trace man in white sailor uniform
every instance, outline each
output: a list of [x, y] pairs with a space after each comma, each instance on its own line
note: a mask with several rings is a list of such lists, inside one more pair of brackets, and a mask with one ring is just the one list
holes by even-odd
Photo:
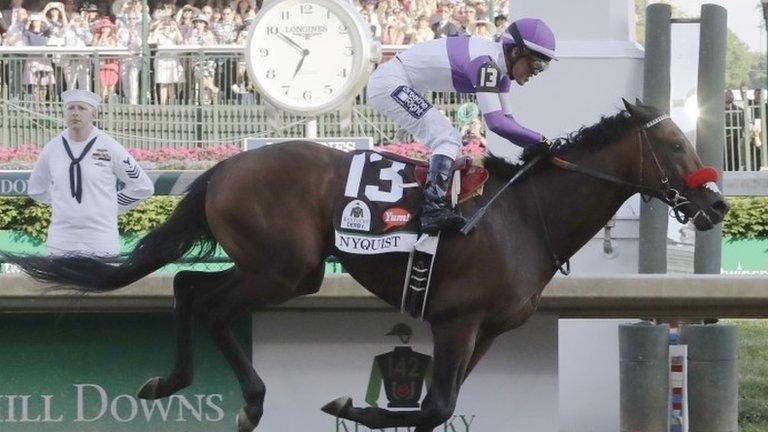
[[[86, 254], [105, 256], [119, 255], [120, 251], [117, 216], [128, 211], [155, 192], [153, 183], [125, 148], [112, 137], [95, 127], [93, 123], [100, 100], [99, 95], [83, 90], [69, 90], [62, 94], [66, 129], [46, 144], [34, 167], [29, 181], [28, 194], [33, 200], [52, 205], [52, 218], [48, 233], [46, 244], [49, 255]], [[125, 186], [118, 190], [118, 181]]]

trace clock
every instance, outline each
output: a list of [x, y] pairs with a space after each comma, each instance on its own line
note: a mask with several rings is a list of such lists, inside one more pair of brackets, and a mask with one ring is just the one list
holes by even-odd
[[335, 110], [352, 100], [366, 83], [373, 66], [380, 58], [380, 44], [373, 41], [368, 25], [351, 3], [343, 0], [280, 0], [267, 4], [256, 17], [246, 41], [246, 64], [251, 78], [260, 93], [270, 104], [279, 109], [298, 114], [317, 115]]

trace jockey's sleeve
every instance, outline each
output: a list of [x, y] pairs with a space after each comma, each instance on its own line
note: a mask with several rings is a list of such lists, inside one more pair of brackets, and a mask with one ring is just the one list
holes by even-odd
[[120, 181], [126, 186], [117, 193], [118, 208], [118, 212], [122, 214], [127, 212], [137, 205], [143, 200], [153, 195], [154, 191], [154, 187], [153, 183], [146, 173], [142, 169], [130, 153], [117, 142], [113, 140], [113, 171]]
[[508, 76], [502, 73], [494, 61], [489, 57], [480, 57], [468, 63], [468, 74], [475, 88], [478, 106], [483, 113], [488, 129], [517, 145], [524, 147], [535, 144], [541, 141], [543, 136], [539, 133], [524, 127], [517, 122], [512, 115], [505, 113], [502, 102], [502, 97], [509, 93], [511, 82]]
[[29, 197], [38, 202], [46, 204], [51, 204], [51, 199], [52, 179], [49, 162], [49, 151], [45, 151], [48, 147], [47, 145], [41, 153], [33, 168], [28, 185], [27, 193]]

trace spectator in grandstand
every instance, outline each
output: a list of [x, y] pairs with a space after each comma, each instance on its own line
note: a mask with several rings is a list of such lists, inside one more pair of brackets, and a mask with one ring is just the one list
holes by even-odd
[[178, 26], [179, 30], [184, 38], [190, 32], [191, 32], [194, 27], [193, 20], [194, 17], [201, 14], [201, 10], [193, 6], [185, 5], [177, 14], [176, 19]]
[[212, 6], [211, 6], [207, 4], [200, 9], [207, 19], [209, 24], [213, 17], [214, 10]]
[[421, 15], [418, 19], [416, 28], [413, 33], [411, 40], [412, 44], [418, 43], [434, 39], [435, 37], [434, 33], [429, 26], [429, 19], [427, 15]]
[[176, 15], [175, 0], [166, 0], [163, 4], [158, 7], [153, 14], [153, 19], [158, 19], [166, 17], [174, 18]]
[[374, 37], [380, 39], [382, 34], [382, 21], [380, 16], [377, 11], [376, 6], [376, 0], [364, 0], [364, 6], [363, 10], [365, 13], [364, 18], [367, 18], [367, 20], [371, 26], [371, 29]]
[[409, 33], [409, 30], [413, 31], [414, 25], [415, 17], [411, 16], [405, 8], [398, 6], [392, 9], [393, 15], [396, 19], [400, 27], [404, 32]]
[[[67, 89], [73, 89], [77, 88], [86, 90], [90, 90], [91, 80], [91, 61], [87, 56], [81, 55], [72, 55], [64, 59], [63, 64], [64, 77], [67, 85]], [[74, 15], [64, 30], [64, 36], [65, 46], [70, 47], [80, 47], [91, 46], [93, 39], [93, 35], [85, 18], [79, 15]]]
[[[155, 83], [159, 85], [159, 100], [161, 105], [166, 105], [171, 101], [175, 101], [176, 97], [176, 85], [185, 81], [185, 73], [176, 53], [164, 52], [160, 49], [155, 56], [154, 65], [154, 71]], [[175, 20], [168, 18], [164, 18], [152, 23], [150, 27], [149, 43], [155, 44], [160, 48], [174, 46], [183, 43], [184, 38]]]
[[[48, 91], [48, 86], [54, 85], [56, 81], [53, 67], [51, 61], [44, 57], [39, 57], [25, 61], [25, 70], [22, 79], [22, 84], [28, 87], [35, 100], [42, 101], [46, 99]], [[39, 47], [46, 46], [51, 33], [47, 27], [42, 13], [35, 13], [30, 16], [27, 26], [23, 32], [24, 45], [34, 47]]]
[[494, 19], [495, 30], [494, 33], [494, 41], [500, 42], [503, 34], [508, 26], [508, 21], [506, 15], [497, 15]]
[[[438, 8], [438, 4], [437, 0], [413, 0], [411, 8], [413, 15], [420, 16], [424, 15], [430, 20], [433, 16]], [[434, 22], [430, 21], [429, 23], [430, 25]]]
[[494, 16], [502, 15], [506, 15], [509, 11], [510, 9], [509, 0], [498, 0], [494, 2]]
[[494, 35], [491, 31], [492, 23], [486, 20], [478, 20], [470, 23], [469, 30], [469, 35], [492, 41], [494, 40]]
[[[192, 59], [192, 66], [199, 97], [202, 102], [212, 102], [216, 100], [220, 89], [214, 85], [216, 66], [216, 61], [209, 59], [199, 59], [196, 57]], [[202, 14], [194, 19], [195, 27], [184, 42], [189, 45], [207, 46], [216, 45], [216, 40], [214, 35], [210, 30], [209, 20], [206, 15]]]
[[725, 170], [740, 170], [744, 168], [740, 163], [741, 145], [741, 136], [744, 123], [744, 110], [735, 103], [735, 97], [734, 93], [731, 89], [727, 89], [725, 95]]
[[242, 0], [237, 2], [236, 3], [236, 7], [235, 12], [238, 17], [243, 21], [249, 16], [252, 10], [254, 14], [258, 12], [258, 9], [253, 7], [250, 1], [246, 0]]
[[52, 2], [47, 4], [43, 10], [44, 19], [50, 31], [49, 44], [54, 45], [63, 45], [63, 36], [68, 20], [63, 3], [57, 2]]
[[[13, 25], [11, 25], [3, 36], [4, 40], [3, 46], [21, 46], [25, 45], [24, 34], [24, 30], [26, 29], [28, 22], [28, 13], [26, 9], [20, 9], [22, 10], [16, 11], [17, 17]], [[7, 11], [3, 13], [4, 17], [8, 12]]]
[[9, 9], [2, 10], [0, 17], [0, 33], [4, 33], [10, 30], [14, 24], [18, 21], [23, 9], [23, 17], [27, 18], [27, 13], [23, 6], [23, 0], [11, 0]]
[[101, 18], [101, 10], [96, 4], [92, 3], [85, 3], [81, 9], [82, 16], [91, 28], [91, 32], [95, 34], [95, 26]]
[[461, 34], [461, 28], [453, 20], [453, 7], [452, 3], [443, 3], [440, 7], [438, 11], [440, 17], [438, 21], [433, 24], [431, 28], [434, 33], [436, 38], [455, 36]]
[[126, 18], [128, 23], [117, 31], [117, 36], [118, 44], [130, 50], [130, 56], [121, 58], [120, 79], [123, 94], [129, 104], [134, 105], [138, 104], [139, 88], [139, 74], [143, 65], [143, 60], [141, 56], [142, 39], [141, 36], [141, 28], [138, 15], [134, 12], [129, 12]]
[[[212, 25], [213, 32], [217, 39], [218, 44], [223, 45], [234, 45], [237, 40], [241, 25], [236, 22], [235, 17], [235, 12], [229, 7], [224, 7], [221, 14], [222, 16], [221, 22]], [[237, 59], [232, 56], [228, 55], [219, 59], [217, 63], [217, 71], [216, 75], [218, 79], [217, 87], [224, 90], [227, 94], [227, 100], [231, 97], [233, 78], [236, 79]]]
[[213, 32], [217, 39], [219, 44], [226, 45], [231, 45], [235, 43], [240, 29], [240, 26], [236, 23], [234, 11], [230, 7], [225, 7], [222, 12], [222, 21], [213, 25]]
[[[106, 102], [110, 100], [115, 91], [115, 87], [119, 80], [120, 74], [120, 66], [119, 61], [115, 58], [107, 58], [102, 60], [99, 66], [99, 82], [101, 98]], [[118, 42], [116, 32], [116, 27], [108, 17], [103, 17], [95, 26], [93, 46], [100, 47], [114, 47], [118, 46]]]
[[474, 9], [476, 13], [476, 19], [481, 20], [487, 20], [489, 19], [487, 6], [487, 2], [483, 0], [466, 0], [466, 4]]
[[140, 0], [124, 0], [120, 8], [120, 12], [116, 16], [116, 24], [118, 27], [118, 29], [122, 29], [128, 25], [128, 15], [132, 13], [136, 15], [138, 24], [140, 25], [142, 21], [143, 17], [142, 8], [142, 4]]
[[68, 21], [71, 21], [74, 17], [79, 15], [79, 11], [78, 6], [76, 0], [64, 0], [65, 15]]
[[477, 19], [477, 11], [473, 6], [467, 5], [464, 8], [463, 12], [460, 16], [460, 20], [459, 22], [463, 28], [463, 32], [470, 35], [472, 34], [474, 24]]
[[[154, 192], [153, 183], [129, 153], [112, 137], [95, 127], [93, 123], [99, 103], [99, 95], [83, 90], [70, 90], [61, 94], [64, 105], [64, 118], [67, 128], [47, 143], [36, 162], [29, 180], [28, 194], [32, 199], [52, 206], [52, 218], [46, 242], [48, 254], [54, 256], [74, 253], [113, 256], [119, 254], [120, 248], [117, 224], [117, 215], [128, 211]], [[125, 186], [117, 191], [118, 179]]]
[[[236, 77], [236, 81], [232, 88], [233, 93], [238, 94], [246, 94], [253, 90], [253, 86], [247, 73], [247, 66], [243, 56], [239, 56], [240, 59], [237, 64]], [[252, 9], [244, 19], [244, 24], [239, 33], [236, 42], [239, 45], [245, 45], [246, 39], [250, 30], [250, 28], [255, 19], [256, 13]]]
[[405, 34], [399, 24], [395, 16], [391, 16], [387, 19], [387, 23], [381, 37], [381, 43], [384, 45], [403, 45], [405, 37]]

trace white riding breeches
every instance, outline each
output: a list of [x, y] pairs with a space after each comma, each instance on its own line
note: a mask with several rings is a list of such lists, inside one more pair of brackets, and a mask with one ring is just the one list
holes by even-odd
[[377, 69], [370, 77], [367, 88], [368, 102], [379, 112], [412, 134], [419, 140], [432, 149], [433, 154], [439, 154], [447, 156], [454, 160], [459, 156], [462, 143], [461, 134], [451, 123], [447, 117], [423, 98], [412, 86], [403, 67], [397, 58], [392, 58]]

